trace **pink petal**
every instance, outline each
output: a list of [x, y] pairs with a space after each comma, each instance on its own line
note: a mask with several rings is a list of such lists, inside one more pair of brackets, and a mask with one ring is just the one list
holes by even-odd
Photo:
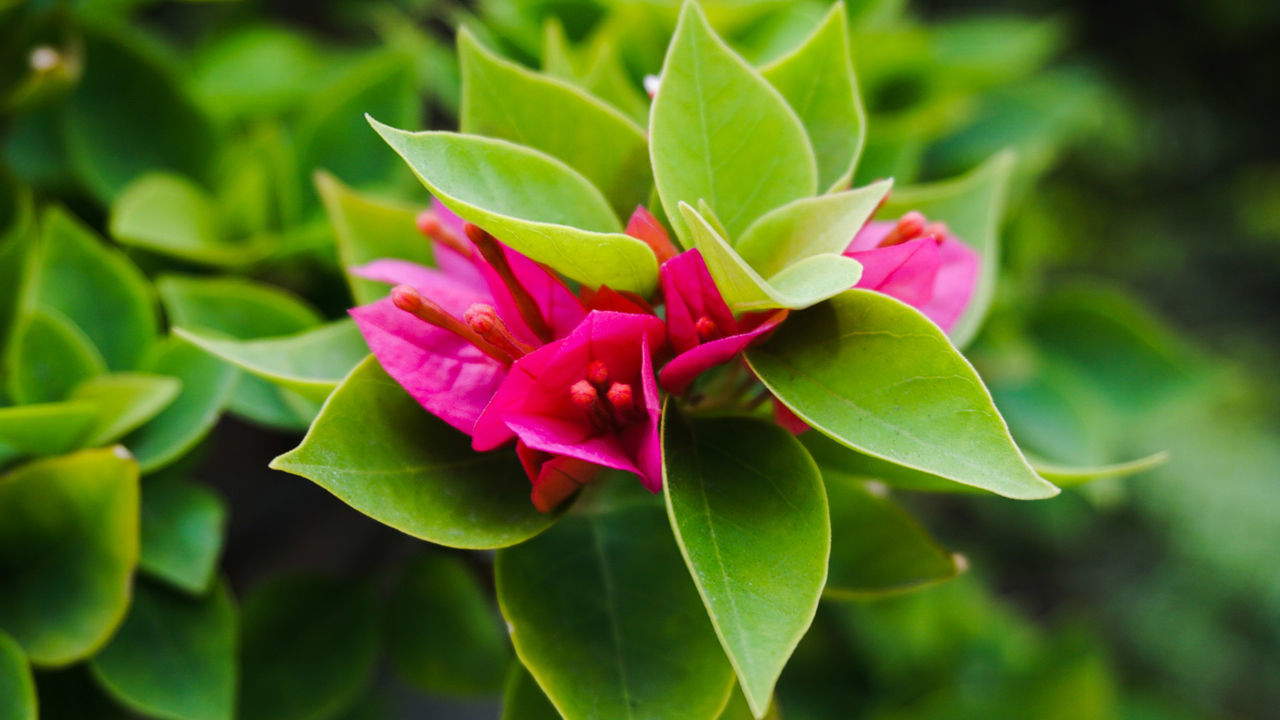
[[348, 270], [352, 275], [392, 285], [409, 285], [453, 315], [460, 317], [472, 303], [492, 301], [483, 285], [477, 286], [442, 271], [405, 260], [393, 259], [381, 259]]
[[[517, 280], [534, 300], [556, 338], [564, 337], [576, 327], [586, 315], [586, 310], [578, 299], [560, 279], [532, 260], [503, 245], [503, 251]], [[523, 318], [511, 292], [495, 270], [480, 258], [477, 252], [476, 261], [494, 299], [497, 311], [516, 337], [535, 346], [544, 343], [529, 327]]]
[[388, 298], [349, 310], [372, 352], [389, 375], [426, 409], [454, 427], [468, 434], [472, 433], [478, 418], [498, 388], [506, 372], [503, 366], [454, 334], [426, 323], [400, 310]]
[[786, 317], [787, 313], [784, 311], [771, 314], [760, 324], [749, 331], [702, 343], [678, 355], [663, 368], [660, 374], [660, 380], [662, 387], [672, 394], [681, 394], [702, 372], [731, 360], [759, 338], [772, 330]]
[[975, 251], [958, 239], [948, 238], [939, 247], [940, 266], [934, 286], [932, 298], [919, 308], [945, 331], [950, 331], [969, 305], [977, 283], [982, 258]]
[[640, 479], [647, 489], [656, 494], [661, 491], [663, 476], [660, 433], [659, 429], [661, 408], [657, 384], [654, 378], [651, 355], [647, 336], [642, 342], [642, 362], [641, 377], [643, 389], [644, 410], [647, 415], [646, 425], [633, 427], [637, 438], [628, 438], [634, 446], [633, 451]]
[[846, 249], [845, 253], [866, 251], [876, 249], [889, 233], [897, 225], [896, 221], [872, 221], [865, 224], [855, 235]]
[[794, 435], [799, 435], [811, 429], [807, 424], [776, 398], [773, 398], [773, 409], [774, 421], [780, 426], [792, 433]]
[[473, 449], [480, 451], [492, 450], [513, 439], [515, 435], [505, 422], [505, 414], [518, 407], [536, 388], [538, 375], [554, 360], [557, 348], [552, 344], [538, 349], [513, 363], [501, 385], [494, 394], [476, 421], [473, 434]]
[[903, 243], [864, 251], [847, 251], [845, 255], [859, 261], [863, 266], [863, 274], [856, 287], [874, 290], [887, 294], [915, 307], [920, 307], [932, 298], [940, 264], [939, 245], [931, 236]]
[[667, 308], [667, 329], [669, 342], [676, 353], [685, 352], [699, 345], [700, 341], [695, 324], [700, 317], [709, 317], [725, 336], [737, 332], [738, 327], [729, 308], [719, 292], [699, 251], [693, 248], [663, 263], [660, 269], [660, 276]]

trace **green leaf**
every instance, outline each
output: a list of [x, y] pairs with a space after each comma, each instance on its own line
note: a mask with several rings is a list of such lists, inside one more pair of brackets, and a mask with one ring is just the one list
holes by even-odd
[[943, 182], [896, 189], [878, 215], [885, 218], [896, 218], [912, 210], [922, 212], [929, 220], [945, 222], [956, 237], [978, 253], [981, 259], [978, 278], [971, 300], [949, 334], [956, 347], [964, 348], [977, 334], [991, 305], [999, 268], [999, 235], [1014, 159], [1013, 153], [1005, 152], [995, 156], [966, 175]]
[[33, 257], [33, 214], [31, 192], [24, 186], [18, 185], [13, 177], [0, 164], [0, 346], [7, 346], [11, 332], [21, 310]]
[[670, 401], [663, 411], [664, 492], [668, 514], [679, 546], [751, 708], [758, 717], [768, 712], [772, 691], [785, 664], [814, 617], [825, 581], [832, 536], [821, 475], [801, 444], [787, 430], [750, 418], [685, 419]]
[[778, 273], [788, 266], [813, 255], [843, 253], [856, 233], [868, 220], [892, 188], [892, 180], [886, 180], [858, 189], [794, 201], [768, 213], [752, 224], [733, 247], [749, 265], [766, 276]]
[[831, 254], [809, 256], [766, 279], [748, 265], [704, 217], [682, 202], [679, 209], [691, 231], [692, 244], [700, 251], [717, 286], [727, 303], [737, 312], [778, 308], [800, 309], [818, 303], [855, 285], [861, 276], [862, 265], [852, 258]]
[[228, 510], [219, 495], [206, 487], [175, 478], [159, 477], [148, 479], [141, 503], [141, 550], [139, 566], [142, 570], [192, 595], [201, 595], [208, 591], [213, 582], [218, 559], [222, 550]]
[[917, 521], [889, 498], [873, 493], [860, 481], [843, 476], [824, 467], [823, 472], [831, 509], [832, 551], [825, 595], [829, 599], [864, 599], [917, 589], [955, 577], [962, 569], [957, 558], [940, 546]]
[[[749, 705], [744, 694], [739, 686], [731, 695], [728, 703], [716, 720], [755, 720], [756, 715]], [[768, 707], [765, 714], [761, 716], [761, 720], [780, 720], [776, 701]]]
[[543, 42], [543, 71], [549, 75], [575, 83], [597, 97], [609, 103], [634, 121], [643, 124], [648, 122], [649, 102], [628, 77], [615, 34], [603, 27], [595, 33], [586, 46], [577, 51], [570, 47], [559, 20], [549, 16], [544, 23]]
[[705, 199], [718, 212], [731, 238], [737, 236], [762, 214], [797, 199], [813, 195], [817, 187], [816, 162], [803, 125], [779, 93], [717, 37], [696, 3], [685, 3], [662, 69], [661, 86], [651, 109], [650, 147], [655, 178], [661, 201], [680, 238], [688, 244], [692, 231], [677, 211], [681, 202], [692, 204]]
[[[340, 262], [345, 270], [384, 258], [402, 259], [425, 265], [434, 265], [432, 246], [417, 228], [416, 221], [417, 211], [411, 207], [382, 200], [354, 191], [328, 172], [316, 172], [315, 182], [334, 230]], [[345, 275], [357, 304], [367, 304], [387, 296], [386, 284], [354, 276], [348, 271]]]
[[412, 536], [445, 546], [472, 549], [495, 548], [522, 542], [546, 529], [556, 518], [538, 513], [530, 501], [528, 480], [513, 452], [475, 453], [467, 438], [425, 411], [371, 357], [359, 365], [334, 392], [299, 447], [275, 459], [270, 467], [309, 478], [359, 511]]
[[218, 146], [213, 125], [170, 74], [143, 36], [118, 30], [105, 31], [100, 24], [84, 34], [85, 73], [67, 104], [63, 129], [69, 156], [79, 178], [102, 200], [112, 200], [131, 180], [148, 171], [169, 170], [188, 177], [201, 178], [207, 174]]
[[349, 580], [299, 575], [273, 578], [256, 586], [244, 600], [242, 615], [242, 690], [239, 716], [246, 720], [305, 720], [335, 716], [357, 700], [373, 674], [377, 658], [377, 604], [371, 589]]
[[89, 229], [64, 210], [54, 207], [45, 213], [37, 266], [34, 294], [37, 304], [60, 311], [92, 340], [111, 370], [135, 370], [153, 344], [158, 325], [154, 296], [145, 277], [132, 262], [116, 249], [109, 247]]
[[761, 69], [761, 74], [783, 95], [803, 124], [817, 160], [819, 188], [838, 190], [849, 186], [866, 135], [866, 119], [852, 65], [847, 28], [848, 21], [843, 3], [837, 3], [807, 39], [792, 52]]
[[84, 439], [99, 417], [97, 410], [92, 404], [80, 402], [54, 402], [0, 408], [0, 444], [7, 446], [18, 455], [55, 455], [69, 452], [85, 445]]
[[37, 720], [37, 701], [34, 681], [30, 667], [21, 647], [9, 636], [0, 630], [0, 720]]
[[663, 719], [671, 717], [715, 719], [733, 686], [733, 672], [722, 651], [693, 586], [685, 572], [662, 510], [648, 503], [625, 505], [609, 512], [568, 515], [551, 530], [528, 542], [498, 552], [495, 565], [498, 598], [518, 655], [566, 720], [597, 718]]
[[265, 113], [281, 112], [297, 106], [313, 91], [316, 76], [325, 70], [323, 48], [317, 47], [306, 35], [277, 26], [246, 27], [239, 26], [193, 52], [191, 80], [193, 91], [208, 111], [221, 117], [260, 117]]
[[353, 321], [344, 319], [293, 335], [246, 341], [223, 339], [211, 333], [178, 327], [173, 330], [175, 335], [250, 373], [317, 402], [323, 401], [341, 381], [368, 353], [367, 345]]
[[1066, 466], [1030, 457], [1029, 460], [1039, 475], [1060, 487], [1075, 487], [1097, 480], [1109, 478], [1119, 478], [1142, 473], [1162, 465], [1169, 460], [1169, 452], [1160, 452], [1130, 461], [1088, 467], [1074, 466]]
[[184, 261], [228, 268], [242, 267], [260, 261], [275, 250], [275, 243], [262, 236], [249, 240], [239, 240], [231, 236], [231, 231], [225, 227], [215, 199], [206, 191], [183, 177], [165, 174], [153, 173], [142, 176], [125, 187], [111, 206], [109, 229], [110, 235], [122, 244]]
[[117, 373], [94, 377], [78, 385], [69, 396], [70, 401], [87, 403], [97, 409], [97, 421], [84, 441], [84, 445], [97, 446], [116, 440], [154, 417], [173, 402], [181, 391], [182, 383], [177, 378], [143, 373]]
[[876, 458], [1016, 499], [1037, 499], [1057, 495], [1058, 489], [1035, 474], [1014, 443], [978, 374], [935, 325], [918, 311], [890, 297], [872, 291], [852, 289], [811, 310], [793, 314], [766, 343], [748, 352], [749, 363], [767, 387], [802, 420], [841, 444]]
[[26, 404], [55, 402], [65, 399], [76, 385], [106, 371], [106, 364], [90, 339], [57, 310], [36, 308], [28, 311], [19, 318], [9, 345], [5, 350], [5, 364], [7, 368], [7, 390], [9, 397], [17, 403]]
[[504, 691], [501, 720], [561, 720], [561, 716], [526, 669], [518, 663], [514, 663], [510, 670]]
[[136, 457], [143, 472], [149, 473], [172, 463], [194, 447], [212, 429], [235, 386], [236, 374], [234, 369], [193, 345], [178, 338], [168, 338], [145, 368], [149, 371], [178, 378], [182, 383], [182, 391], [176, 400], [157, 416], [124, 438], [123, 442]]
[[624, 218], [647, 199], [651, 183], [647, 139], [643, 128], [612, 107], [559, 78], [530, 71], [487, 51], [465, 27], [458, 36], [463, 88], [459, 124], [463, 133], [499, 138], [538, 150], [567, 163], [600, 189], [618, 215]]
[[516, 250], [584, 284], [648, 294], [656, 284], [657, 264], [651, 250], [641, 241], [621, 233], [622, 227], [603, 195], [585, 178], [553, 157], [502, 140], [442, 132], [406, 133], [370, 120], [376, 130], [402, 156], [434, 196], [459, 215], [489, 231]]
[[237, 680], [236, 654], [238, 637], [236, 612], [228, 589], [224, 585], [214, 589], [205, 598], [192, 598], [146, 582], [139, 582], [129, 615], [111, 641], [93, 660], [90, 666], [95, 677], [112, 696], [135, 711], [151, 716], [184, 720], [230, 720], [234, 716]]
[[399, 675], [423, 691], [438, 695], [464, 697], [495, 695], [502, 689], [511, 654], [504, 627], [488, 596], [464, 562], [457, 556], [431, 552], [418, 557], [407, 567], [389, 604], [386, 617], [389, 656]]
[[131, 578], [139, 553], [139, 486], [137, 465], [122, 448], [116, 447], [33, 461], [0, 478], [0, 626], [20, 643], [33, 664], [56, 667], [84, 659], [101, 647], [123, 619], [129, 603]]

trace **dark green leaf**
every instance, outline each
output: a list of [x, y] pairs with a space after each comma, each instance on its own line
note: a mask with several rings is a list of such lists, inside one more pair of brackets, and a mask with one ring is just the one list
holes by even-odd
[[518, 663], [514, 663], [510, 670], [504, 691], [501, 720], [561, 720], [561, 716], [526, 669]]
[[841, 444], [888, 462], [1017, 499], [1036, 499], [1054, 496], [1058, 490], [1034, 472], [1014, 443], [979, 376], [936, 326], [918, 311], [890, 297], [872, 291], [853, 289], [809, 310], [793, 314], [765, 344], [747, 353], [750, 364], [768, 388], [800, 418]]
[[371, 357], [359, 365], [335, 391], [299, 447], [273, 460], [271, 467], [309, 478], [363, 513], [415, 537], [446, 546], [464, 548], [497, 548], [521, 542], [546, 529], [556, 518], [538, 513], [529, 498], [529, 483], [513, 452], [502, 450], [482, 454], [471, 451], [468, 439], [425, 411]]
[[139, 552], [139, 494], [137, 465], [122, 448], [116, 447], [34, 461], [0, 478], [0, 627], [19, 642], [34, 664], [54, 667], [85, 659], [102, 646], [123, 619], [129, 603], [130, 583]]
[[371, 589], [347, 580], [305, 576], [280, 577], [261, 583], [244, 599], [242, 617], [242, 690], [239, 716], [246, 720], [308, 720], [335, 716], [356, 701], [373, 674], [377, 655], [377, 606]]
[[721, 711], [733, 686], [733, 672], [722, 651], [696, 591], [684, 570], [662, 510], [648, 503], [627, 505], [608, 512], [569, 515], [547, 532], [530, 541], [498, 552], [496, 562], [497, 594], [518, 655], [566, 720], [597, 718], [665, 719], [675, 717], [712, 720]]
[[7, 391], [10, 399], [23, 404], [46, 403], [60, 401], [67, 397], [76, 385], [106, 371], [106, 365], [89, 338], [57, 310], [35, 308], [26, 312], [19, 318], [9, 345], [5, 350], [5, 364], [7, 368]]
[[461, 697], [495, 695], [501, 690], [511, 654], [504, 627], [496, 610], [470, 570], [457, 556], [430, 552], [418, 557], [407, 567], [390, 602], [387, 613], [389, 653], [395, 668], [400, 675], [419, 688], [433, 694]]
[[98, 418], [97, 409], [91, 404], [80, 402], [57, 402], [16, 406], [0, 408], [0, 442], [18, 455], [55, 455], [69, 452], [85, 445], [84, 440]]
[[825, 584], [832, 535], [821, 475], [803, 447], [789, 432], [773, 424], [747, 418], [685, 419], [669, 401], [663, 411], [664, 490], [668, 514], [679, 546], [748, 701], [757, 716], [767, 713], [773, 688], [784, 666], [812, 620]]
[[127, 619], [107, 646], [92, 661], [91, 668], [98, 681], [121, 703], [145, 715], [182, 720], [230, 720], [234, 716], [237, 682], [236, 655], [238, 640], [236, 611], [227, 587], [216, 587], [204, 598], [192, 598], [146, 582], [139, 582]]
[[193, 595], [204, 594], [211, 586], [223, 544], [227, 513], [226, 505], [218, 495], [206, 487], [174, 478], [158, 477], [148, 479], [141, 502], [141, 551], [139, 566], [143, 571]]
[[30, 667], [21, 647], [8, 635], [0, 630], [0, 720], [37, 720], [37, 704], [35, 686]]

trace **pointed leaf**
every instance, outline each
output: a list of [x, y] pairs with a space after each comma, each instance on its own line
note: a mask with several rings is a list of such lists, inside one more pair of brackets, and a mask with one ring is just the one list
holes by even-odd
[[315, 401], [323, 401], [341, 381], [368, 353], [368, 348], [354, 323], [345, 319], [293, 335], [247, 341], [221, 339], [209, 333], [181, 328], [174, 328], [174, 334], [258, 377], [265, 379]]
[[182, 385], [182, 390], [177, 399], [154, 418], [121, 440], [136, 457], [143, 472], [150, 473], [177, 460], [196, 445], [212, 428], [235, 387], [236, 374], [234, 369], [191, 344], [178, 338], [169, 338], [145, 367], [148, 371], [178, 378]]
[[782, 94], [803, 123], [817, 160], [819, 189], [839, 190], [849, 186], [865, 138], [866, 119], [852, 65], [847, 28], [848, 19], [842, 2], [837, 3], [808, 38], [792, 52], [761, 69], [761, 74]]
[[68, 452], [84, 446], [86, 437], [98, 418], [97, 409], [91, 404], [80, 402], [54, 402], [0, 408], [0, 443], [8, 447], [18, 455], [56, 455]]
[[334, 392], [299, 447], [275, 459], [270, 467], [309, 478], [363, 513], [415, 537], [446, 546], [475, 549], [501, 547], [526, 540], [549, 526], [556, 518], [538, 513], [529, 498], [530, 484], [513, 452], [474, 453], [467, 438], [423, 410], [371, 357], [359, 365]]
[[77, 386], [69, 396], [70, 401], [86, 403], [96, 408], [97, 420], [84, 441], [85, 445], [96, 446], [116, 440], [154, 417], [173, 402], [180, 392], [182, 385], [177, 378], [145, 373], [115, 373], [92, 378]]
[[0, 720], [37, 720], [37, 701], [34, 681], [30, 667], [21, 647], [8, 635], [0, 630]]
[[768, 213], [751, 225], [733, 247], [748, 264], [766, 276], [777, 273], [792, 264], [814, 255], [843, 253], [856, 233], [869, 219], [892, 186], [891, 179], [853, 190], [794, 201]]
[[1130, 461], [1094, 466], [1070, 466], [1057, 464], [1031, 457], [1028, 458], [1038, 474], [1060, 487], [1075, 487], [1097, 480], [1109, 478], [1120, 478], [1145, 472], [1162, 465], [1169, 460], [1169, 452], [1161, 452]]
[[419, 556], [407, 567], [389, 604], [386, 616], [390, 659], [399, 675], [426, 692], [443, 696], [466, 697], [494, 695], [502, 689], [511, 653], [504, 626], [492, 602], [460, 557], [434, 552]]
[[514, 249], [578, 281], [592, 286], [603, 285], [647, 295], [657, 282], [657, 264], [651, 250], [643, 242], [620, 233], [623, 228], [602, 194], [587, 179], [551, 156], [501, 140], [443, 132], [409, 133], [372, 121], [374, 127], [405, 160], [432, 193], [458, 215], [486, 229]]
[[139, 496], [138, 466], [122, 448], [116, 447], [33, 461], [0, 478], [0, 615], [0, 626], [20, 643], [33, 664], [58, 667], [89, 657], [105, 642], [124, 618], [129, 602], [131, 579], [138, 558]]
[[465, 27], [458, 36], [463, 88], [459, 130], [465, 133], [505, 139], [543, 152], [574, 168], [601, 190], [618, 216], [625, 217], [646, 200], [651, 183], [647, 140], [644, 129], [612, 107], [563, 80], [528, 70], [487, 51]]
[[53, 208], [45, 213], [35, 281], [35, 299], [40, 306], [57, 309], [90, 338], [111, 370], [135, 370], [152, 345], [158, 326], [154, 297], [145, 276], [123, 253], [109, 247], [78, 220], [64, 210]]
[[562, 716], [551, 703], [528, 671], [518, 663], [514, 663], [509, 672], [503, 695], [503, 704], [501, 720], [561, 720]]
[[690, 228], [693, 246], [700, 250], [717, 285], [727, 303], [737, 312], [778, 308], [798, 309], [810, 306], [844, 291], [856, 284], [861, 275], [862, 267], [856, 260], [838, 255], [823, 255], [811, 256], [786, 268], [767, 280], [746, 263], [702, 216], [682, 202], [680, 210]]
[[[340, 262], [343, 268], [351, 268], [384, 258], [402, 259], [425, 265], [434, 265], [431, 245], [417, 228], [415, 210], [410, 207], [382, 200], [356, 192], [328, 173], [317, 172], [315, 182], [334, 230]], [[367, 304], [387, 296], [386, 284], [358, 277], [347, 272], [345, 276], [357, 304]]]
[[670, 401], [663, 412], [664, 497], [677, 541], [750, 706], [758, 717], [767, 713], [773, 688], [787, 661], [812, 620], [826, 579], [831, 537], [826, 498], [819, 470], [793, 435], [775, 425], [748, 418], [685, 419]]
[[954, 348], [939, 328], [916, 310], [888, 296], [854, 288], [809, 311], [792, 314], [766, 343], [748, 352], [748, 360], [765, 385], [800, 418], [838, 443], [883, 460], [1017, 499], [1053, 497], [1059, 490], [1036, 474], [1015, 445], [986, 388], [968, 361]]
[[238, 717], [248, 720], [307, 720], [336, 716], [357, 701], [375, 670], [378, 647], [378, 606], [371, 588], [348, 580], [302, 575], [279, 576], [258, 584], [243, 602], [241, 656], [242, 690]]
[[237, 684], [237, 623], [236, 612], [227, 588], [221, 585], [203, 598], [191, 598], [147, 582], [139, 582], [129, 614], [111, 641], [91, 662], [92, 672], [104, 688], [122, 704], [146, 715], [185, 720], [230, 720], [234, 715]]
[[814, 154], [800, 122], [781, 95], [715, 35], [697, 3], [685, 3], [662, 69], [661, 84], [651, 111], [651, 155], [657, 188], [667, 215], [673, 219], [678, 236], [687, 244], [692, 231], [677, 211], [681, 202], [692, 204], [701, 198], [715, 208], [731, 237], [737, 237], [760, 215], [794, 200], [813, 195], [818, 187]]
[[495, 565], [498, 598], [519, 657], [566, 720], [597, 718], [661, 719], [676, 717], [714, 719], [727, 700], [734, 678], [693, 586], [684, 570], [662, 510], [645, 501], [594, 514], [571, 514], [546, 533], [530, 541], [498, 552]]
[[977, 282], [970, 302], [949, 333], [953, 343], [963, 349], [979, 331], [992, 302], [999, 265], [999, 232], [1003, 217], [1009, 182], [1014, 165], [1013, 153], [1006, 152], [997, 155], [964, 176], [943, 182], [897, 189], [877, 215], [883, 218], [896, 218], [912, 210], [920, 211], [933, 221], [945, 222], [955, 236], [978, 253], [981, 259]]
[[139, 566], [142, 570], [192, 595], [203, 595], [213, 583], [218, 559], [222, 549], [228, 510], [219, 496], [206, 487], [171, 477], [148, 478], [141, 506], [141, 552]]
[[19, 318], [9, 345], [5, 350], [4, 363], [8, 370], [6, 379], [8, 396], [14, 401], [23, 404], [56, 402], [65, 399], [76, 385], [106, 371], [106, 364], [90, 339], [57, 310], [36, 308], [28, 311]]

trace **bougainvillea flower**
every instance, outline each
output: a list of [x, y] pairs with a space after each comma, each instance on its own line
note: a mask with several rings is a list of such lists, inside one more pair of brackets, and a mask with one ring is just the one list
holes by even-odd
[[660, 382], [667, 391], [676, 394], [682, 393], [694, 379], [707, 369], [728, 362], [777, 326], [786, 316], [786, 311], [751, 313], [735, 318], [716, 286], [703, 258], [697, 248], [685, 252], [664, 263], [659, 271], [666, 304], [668, 342], [677, 356], [661, 370]]
[[567, 337], [548, 344], [516, 360], [476, 424], [472, 446], [477, 450], [491, 450], [517, 437], [527, 448], [635, 473], [653, 493], [661, 489], [661, 457], [658, 427], [660, 404], [650, 356], [664, 344], [664, 324], [657, 316], [593, 310]]
[[976, 252], [954, 236], [943, 223], [929, 223], [919, 212], [910, 212], [895, 222], [870, 221], [856, 235], [844, 253], [863, 264], [863, 274], [857, 286], [885, 293], [919, 309], [946, 332], [952, 328], [971, 300], [978, 276], [980, 259]]
[[584, 486], [594, 480], [601, 467], [574, 457], [555, 455], [531, 448], [522, 442], [518, 442], [516, 448], [518, 456], [533, 485], [530, 499], [540, 512], [550, 512]]
[[395, 285], [389, 297], [349, 311], [381, 366], [423, 407], [461, 431], [471, 434], [479, 417], [515, 360], [549, 341], [566, 336], [586, 315], [586, 309], [557, 277], [474, 226], [466, 224], [441, 206], [419, 218], [418, 227], [435, 240], [436, 269], [401, 260], [378, 260], [352, 270], [353, 274]]

